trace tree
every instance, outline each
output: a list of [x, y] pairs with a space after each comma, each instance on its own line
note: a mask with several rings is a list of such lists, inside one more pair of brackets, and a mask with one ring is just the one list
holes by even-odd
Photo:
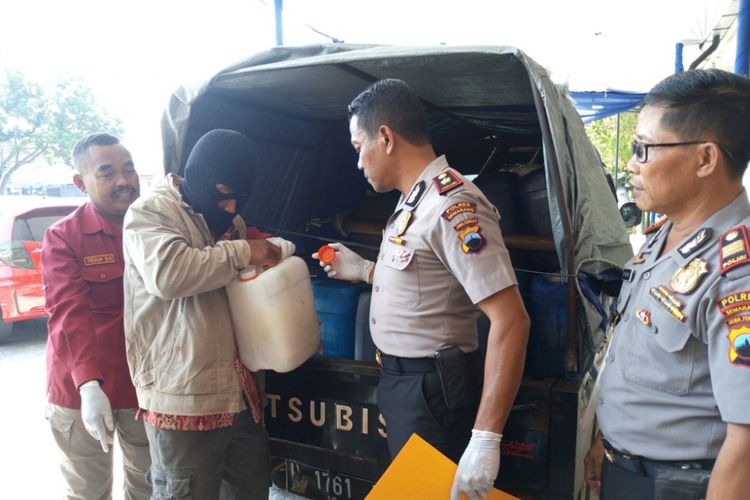
[[0, 84], [0, 194], [4, 192], [13, 172], [41, 157], [50, 163], [69, 161], [71, 151], [76, 140], [89, 133], [103, 131], [120, 135], [123, 130], [119, 119], [112, 117], [98, 105], [90, 88], [79, 79], [68, 79], [58, 82], [52, 92], [48, 92], [39, 84], [29, 80], [19, 72], [6, 71]]
[[[599, 152], [603, 162], [607, 165], [614, 178], [613, 166], [615, 161], [615, 153], [617, 130], [617, 116], [611, 116], [593, 122], [587, 126], [586, 130], [590, 139]], [[635, 132], [637, 121], [637, 112], [630, 111], [621, 113], [620, 118], [619, 150], [617, 170], [617, 188], [626, 185], [630, 178], [630, 174], [625, 167], [632, 155], [631, 148], [631, 142]]]

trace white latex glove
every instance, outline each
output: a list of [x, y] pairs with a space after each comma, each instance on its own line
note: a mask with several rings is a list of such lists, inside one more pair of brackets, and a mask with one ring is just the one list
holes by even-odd
[[[343, 280], [356, 281], [363, 281], [370, 284], [369, 277], [375, 262], [364, 259], [341, 243], [331, 243], [328, 245], [336, 251], [336, 257], [332, 264], [326, 264], [320, 260], [320, 265], [329, 277]], [[318, 252], [312, 253], [312, 258], [318, 259]]]
[[488, 431], [472, 430], [472, 437], [459, 462], [451, 491], [450, 500], [459, 500], [462, 492], [466, 494], [470, 500], [475, 500], [486, 497], [492, 487], [499, 470], [500, 460], [500, 446], [502, 435]]
[[101, 443], [103, 451], [107, 453], [110, 445], [113, 441], [114, 423], [110, 403], [106, 395], [101, 388], [99, 382], [95, 380], [84, 382], [79, 388], [81, 399], [81, 413], [84, 426], [89, 434]]
[[294, 243], [288, 240], [286, 240], [280, 237], [268, 237], [267, 241], [281, 248], [281, 260], [282, 260], [294, 254], [296, 248]]

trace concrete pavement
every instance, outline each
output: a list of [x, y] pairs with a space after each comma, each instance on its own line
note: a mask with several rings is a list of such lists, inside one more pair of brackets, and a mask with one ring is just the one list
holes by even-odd
[[[2, 408], [0, 412], [0, 480], [0, 498], [10, 500], [43, 500], [64, 498], [65, 484], [58, 467], [57, 455], [58, 451], [45, 417], [46, 403], [46, 369], [45, 364], [46, 320], [34, 320], [17, 324], [11, 338], [0, 343], [0, 380]], [[116, 472], [122, 468], [118, 448], [115, 447], [115, 470], [113, 500], [122, 500], [122, 475]]]

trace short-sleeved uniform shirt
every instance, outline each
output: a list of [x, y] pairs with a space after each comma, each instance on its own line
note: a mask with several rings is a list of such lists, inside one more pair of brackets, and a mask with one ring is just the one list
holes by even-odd
[[134, 408], [138, 406], [126, 359], [123, 319], [123, 272], [124, 268], [122, 230], [113, 226], [98, 213], [91, 203], [87, 202], [72, 213], [51, 226], [45, 233], [42, 248], [42, 269], [45, 292], [45, 308], [49, 315], [47, 351], [47, 391], [49, 402], [67, 408], [80, 409], [81, 401], [77, 387], [84, 382], [94, 379], [102, 380], [102, 387], [113, 409]]
[[417, 180], [408, 196], [402, 196], [385, 229], [374, 273], [370, 314], [370, 329], [375, 345], [384, 353], [404, 357], [429, 357], [444, 346], [457, 345], [465, 352], [474, 351], [478, 345], [476, 329], [477, 303], [499, 291], [517, 283], [506, 248], [502, 239], [497, 211], [476, 186], [449, 167], [442, 155], [428, 165]]
[[744, 190], [738, 197], [703, 223], [686, 239], [670, 251], [659, 257], [671, 226], [668, 221], [646, 242], [639, 253], [625, 266], [623, 285], [617, 307], [621, 318], [614, 332], [601, 382], [601, 394], [597, 414], [604, 437], [618, 450], [659, 460], [715, 459], [726, 435], [726, 422], [750, 424], [750, 247], [746, 228], [750, 221], [750, 205]]

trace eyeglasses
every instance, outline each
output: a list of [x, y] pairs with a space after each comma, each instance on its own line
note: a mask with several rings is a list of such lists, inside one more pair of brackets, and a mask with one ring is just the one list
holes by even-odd
[[632, 153], [639, 163], [646, 163], [648, 160], [648, 149], [655, 147], [673, 147], [689, 145], [701, 144], [709, 142], [714, 142], [719, 148], [730, 160], [734, 159], [733, 154], [725, 147], [713, 141], [691, 141], [671, 143], [648, 144], [633, 140], [631, 145]]

